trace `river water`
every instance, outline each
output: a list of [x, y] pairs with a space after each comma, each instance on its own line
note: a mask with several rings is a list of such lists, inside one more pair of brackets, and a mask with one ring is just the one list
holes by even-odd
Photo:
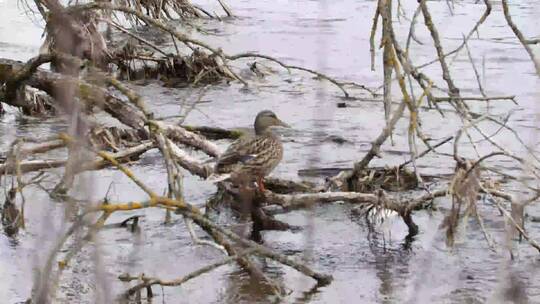
[[[444, 232], [438, 229], [444, 213], [419, 211], [413, 214], [421, 232], [410, 245], [405, 242], [406, 226], [398, 219], [388, 222], [385, 234], [370, 234], [365, 222], [352, 214], [350, 205], [336, 203], [278, 216], [281, 220], [307, 228], [302, 232], [265, 232], [264, 237], [267, 246], [305, 260], [310, 266], [334, 276], [332, 284], [312, 291], [313, 281], [285, 267], [268, 261], [262, 265], [270, 276], [282, 282], [293, 291], [284, 302], [342, 303], [503, 303], [512, 297], [524, 303], [540, 303], [540, 277], [537, 253], [526, 243], [515, 243], [517, 255], [511, 260], [507, 251], [504, 220], [489, 199], [477, 204], [488, 231], [498, 244], [497, 252], [490, 251], [477, 223], [471, 219], [461, 233], [453, 250], [445, 246]], [[384, 125], [382, 103], [362, 100], [371, 97], [360, 90], [350, 90], [356, 100], [344, 100], [338, 88], [301, 73], [290, 73], [270, 64], [278, 73], [262, 80], [252, 79], [249, 91], [235, 83], [212, 86], [206, 91], [201, 103], [187, 117], [187, 124], [227, 127], [250, 127], [255, 114], [262, 109], [271, 109], [294, 128], [284, 134], [285, 157], [272, 175], [299, 180], [298, 170], [310, 167], [348, 167], [365, 153]], [[231, 54], [252, 51], [268, 54], [292, 64], [316, 69], [345, 81], [354, 81], [375, 89], [382, 83], [381, 52], [377, 51], [376, 72], [370, 70], [369, 37], [376, 1], [330, 1], [246, 1], [231, 1], [227, 2], [238, 17], [233, 19], [196, 21], [199, 26], [216, 34], [209, 36], [191, 33]], [[182, 220], [176, 217], [170, 225], [163, 225], [164, 210], [148, 209], [112, 215], [109, 223], [118, 222], [132, 215], [143, 215], [140, 234], [123, 229], [106, 229], [99, 233], [96, 242], [86, 246], [64, 273], [56, 301], [60, 303], [108, 303], [129, 287], [116, 278], [125, 272], [172, 279], [223, 258], [216, 249], [192, 245]], [[494, 101], [489, 106], [490, 113], [497, 115], [512, 113], [509, 123], [535, 151], [537, 146], [539, 83], [527, 54], [506, 25], [499, 2], [494, 2], [492, 14], [469, 43], [488, 95], [516, 95], [517, 105], [504, 101]], [[65, 231], [64, 206], [35, 189], [27, 188], [26, 227], [15, 239], [0, 233], [0, 298], [4, 304], [24, 301], [30, 295], [35, 268], [41, 268], [54, 241]], [[224, 266], [177, 288], [155, 289], [154, 303], [264, 303], [270, 301], [257, 283], [253, 282], [234, 265]], [[41, 22], [24, 13], [24, 7], [13, 0], [0, 0], [0, 57], [25, 60], [37, 54], [41, 41]], [[450, 10], [446, 1], [430, 1], [429, 5], [446, 50], [454, 49], [484, 11], [484, 5], [475, 1], [460, 1]], [[78, 179], [76, 196], [95, 201], [105, 197], [119, 202], [146, 198], [144, 194], [118, 171], [109, 169], [84, 174]], [[0, 118], [0, 146], [3, 152], [19, 136], [44, 137], [66, 128], [60, 119], [39, 120], [22, 116], [10, 109], [7, 114]], [[177, 115], [200, 95], [200, 89], [172, 89], [149, 84], [134, 87], [142, 94], [158, 117]], [[131, 169], [158, 193], [166, 190], [166, 172], [158, 153], [150, 150]], [[382, 159], [375, 159], [373, 165], [395, 165], [408, 159], [407, 118], [398, 123], [392, 146], [388, 141], [383, 147]], [[540, 21], [540, 1], [512, 1], [511, 10], [516, 23], [528, 37], [535, 38]], [[422, 111], [423, 130], [435, 140], [454, 134], [461, 126], [459, 119], [450, 113], [443, 118], [435, 111]], [[452, 63], [451, 70], [456, 84], [465, 96], [479, 95], [475, 76], [464, 51]], [[415, 64], [427, 63], [436, 56], [428, 33], [420, 21], [415, 32], [424, 45], [412, 44], [411, 57]], [[202, 206], [216, 188], [188, 175], [185, 180], [185, 195], [190, 202]], [[428, 155], [417, 162], [422, 173], [439, 174], [452, 172], [454, 163], [450, 158]], [[524, 152], [510, 132], [502, 131], [494, 139], [517, 154]], [[490, 163], [515, 175], [520, 175], [519, 165], [506, 159]], [[405, 42], [409, 22], [403, 18], [394, 22], [400, 41]], [[422, 70], [444, 87], [439, 67], [435, 64]], [[527, 221], [526, 227], [533, 238], [540, 239], [539, 223]], [[219, 6], [211, 0], [195, 1], [209, 10], [219, 12]], [[415, 1], [401, 1], [409, 19], [415, 9]], [[471, 108], [478, 112], [488, 111], [484, 102], [471, 102]], [[478, 148], [481, 156], [494, 149], [481, 142]], [[341, 136], [347, 141], [341, 145], [330, 140], [328, 136]], [[488, 135], [497, 130], [495, 125], [481, 124]], [[526, 210], [530, 215], [539, 215], [540, 210], [533, 205]], [[464, 154], [474, 157], [472, 146], [463, 145]], [[449, 201], [442, 199], [437, 201], [443, 212]], [[516, 185], [505, 185], [508, 191], [520, 191]], [[237, 67], [247, 69], [246, 61], [235, 63]], [[348, 108], [337, 108], [339, 102], [347, 102]], [[451, 144], [440, 150], [451, 153]]]

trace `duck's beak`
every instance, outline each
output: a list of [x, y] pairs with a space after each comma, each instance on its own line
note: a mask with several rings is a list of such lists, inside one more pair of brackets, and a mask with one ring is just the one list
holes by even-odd
[[279, 119], [277, 119], [277, 121], [276, 125], [279, 126], [286, 128], [291, 128], [291, 126], [284, 122]]

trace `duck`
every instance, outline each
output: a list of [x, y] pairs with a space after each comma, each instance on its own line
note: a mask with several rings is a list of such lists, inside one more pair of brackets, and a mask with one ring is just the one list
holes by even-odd
[[290, 128], [290, 126], [278, 118], [275, 113], [269, 110], [263, 110], [256, 115], [254, 123], [254, 135], [246, 135], [234, 141], [218, 159], [214, 168], [214, 174], [221, 176], [213, 180], [217, 181], [230, 180], [238, 183], [255, 181], [261, 194], [265, 192], [263, 180], [265, 176], [269, 175], [281, 161], [283, 156], [283, 146], [279, 135], [273, 132], [273, 127], [281, 127]]

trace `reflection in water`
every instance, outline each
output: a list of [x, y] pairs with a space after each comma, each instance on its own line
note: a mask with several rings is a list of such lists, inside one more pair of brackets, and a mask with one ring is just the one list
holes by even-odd
[[[227, 275], [224, 291], [224, 303], [254, 303], [273, 302], [272, 299], [277, 300], [278, 298], [274, 296], [269, 298], [268, 295], [273, 294], [273, 290], [269, 285], [261, 283], [262, 282], [253, 279], [246, 273], [242, 270], [236, 270]], [[264, 259], [255, 258], [251, 260], [262, 269], [263, 269], [269, 278], [282, 285], [282, 277], [283, 273], [276, 267], [268, 265]]]
[[404, 289], [402, 278], [409, 277], [409, 256], [414, 253], [403, 246], [399, 246], [394, 249], [391, 244], [387, 244], [385, 239], [381, 240], [381, 234], [376, 232], [370, 234], [369, 241], [369, 247], [371, 252], [375, 259], [373, 263], [376, 270], [377, 277], [380, 281], [379, 291], [379, 295], [378, 299], [383, 303], [394, 303], [400, 300], [400, 289]]

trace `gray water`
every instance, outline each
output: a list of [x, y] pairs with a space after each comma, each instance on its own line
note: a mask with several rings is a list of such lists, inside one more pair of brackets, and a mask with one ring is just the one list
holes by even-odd
[[[284, 302], [341, 303], [503, 303], [509, 286], [518, 285], [518, 294], [532, 304], [540, 302], [537, 253], [525, 243], [515, 244], [519, 254], [511, 261], [506, 249], [504, 220], [490, 201], [480, 201], [478, 206], [489, 232], [499, 245], [497, 253], [490, 251], [476, 222], [471, 219], [452, 250], [446, 247], [443, 232], [438, 230], [443, 213], [419, 211], [413, 215], [421, 231], [410, 247], [405, 246], [406, 227], [398, 218], [388, 224], [384, 243], [382, 233], [368, 235], [366, 223], [351, 213], [351, 206], [344, 204], [321, 205], [312, 211], [296, 211], [277, 218], [307, 228], [303, 233], [265, 232], [264, 237], [267, 246], [305, 260], [315, 269], [332, 274], [335, 280], [328, 286], [313, 290], [313, 281], [286, 267], [270, 262], [264, 265], [265, 271], [293, 290]], [[239, 84], [212, 86], [186, 120], [188, 124], [227, 127], [249, 127], [255, 114], [262, 109], [272, 109], [295, 129], [284, 134], [285, 159], [272, 174], [277, 177], [299, 179], [298, 170], [310, 167], [347, 167], [362, 156], [384, 125], [382, 103], [358, 100], [344, 100], [340, 91], [332, 85], [312, 79], [311, 75], [287, 72], [269, 63], [278, 73], [262, 80], [253, 79], [248, 92]], [[218, 34], [210, 37], [191, 33], [232, 54], [253, 50], [274, 56], [289, 63], [316, 69], [345, 81], [353, 81], [376, 89], [382, 83], [381, 52], [377, 51], [376, 72], [370, 70], [369, 35], [376, 1], [232, 1], [228, 3], [239, 18], [223, 20], [200, 20], [197, 24]], [[193, 245], [182, 221], [176, 217], [172, 225], [163, 225], [164, 210], [148, 209], [114, 214], [107, 222], [116, 223], [132, 215], [143, 215], [140, 234], [123, 229], [107, 229], [99, 233], [97, 242], [86, 246], [66, 270], [58, 292], [58, 303], [92, 303], [98, 293], [97, 302], [109, 302], [130, 286], [116, 278], [126, 272], [171, 279], [223, 258], [218, 250]], [[518, 130], [526, 143], [536, 151], [539, 80], [526, 53], [506, 25], [499, 2], [495, 2], [492, 14], [470, 42], [471, 52], [482, 74], [488, 95], [517, 95], [518, 106], [506, 101], [491, 102], [490, 113], [503, 115], [513, 111], [509, 124]], [[7, 304], [23, 301], [30, 295], [34, 268], [41, 268], [53, 243], [65, 230], [63, 205], [28, 187], [25, 193], [27, 199], [26, 228], [14, 239], [0, 233], [0, 299]], [[243, 303], [266, 302], [270, 299], [234, 265], [225, 266], [176, 288], [154, 288], [156, 303]], [[37, 54], [41, 42], [39, 22], [23, 14], [13, 0], [0, 0], [0, 57], [25, 60]], [[457, 2], [452, 13], [444, 0], [429, 3], [446, 51], [455, 48], [485, 9], [474, 1]], [[92, 201], [102, 199], [112, 183], [109, 199], [115, 202], [144, 199], [146, 195], [115, 169], [80, 175], [77, 196]], [[0, 121], [0, 145], [3, 151], [18, 136], [44, 137], [65, 128], [60, 119], [38, 120], [22, 116], [11, 110]], [[199, 89], [172, 89], [150, 84], [143, 87], [136, 87], [159, 117], [180, 114], [184, 103], [198, 99]], [[157, 151], [149, 151], [131, 169], [160, 194], [166, 187], [166, 172]], [[383, 159], [375, 159], [372, 165], [396, 165], [408, 159], [407, 118], [398, 123], [392, 146], [389, 141], [383, 147]], [[436, 139], [452, 135], [462, 126], [459, 119], [451, 114], [442, 119], [436, 111], [422, 111], [424, 132]], [[511, 7], [514, 20], [528, 37], [534, 38], [539, 27], [540, 1], [524, 1]], [[463, 51], [451, 66], [452, 73], [464, 96], [479, 95], [475, 78], [466, 55]], [[185, 196], [191, 203], [202, 206], [216, 188], [186, 173]], [[414, 64], [431, 61], [435, 54], [429, 34], [419, 21], [416, 32], [424, 46], [413, 44], [411, 55]], [[422, 173], [451, 173], [455, 163], [450, 159], [430, 154], [417, 162]], [[517, 153], [524, 153], [510, 132], [502, 131], [496, 137], [497, 142]], [[491, 163], [516, 175], [520, 169], [515, 162], [498, 160]], [[394, 24], [401, 40], [405, 41], [409, 22], [403, 19]], [[423, 70], [444, 87], [438, 66], [434, 64]], [[533, 238], [540, 239], [539, 224], [527, 220], [526, 227]], [[340, 145], [325, 139], [331, 135], [343, 136], [348, 142]], [[402, 1], [407, 15], [412, 16], [415, 1]], [[220, 11], [214, 1], [197, 1], [210, 10]], [[484, 103], [474, 101], [470, 106], [477, 112], [487, 111]], [[359, 98], [371, 97], [363, 91], [351, 89], [352, 95]], [[481, 124], [488, 135], [498, 129], [495, 125]], [[526, 210], [530, 215], [538, 215], [540, 210], [533, 205]], [[491, 147], [480, 143], [480, 154], [491, 152]], [[463, 146], [464, 151], [474, 158], [472, 147]], [[338, 109], [337, 102], [346, 102], [350, 107]], [[234, 63], [237, 67], [246, 68], [248, 61]], [[436, 202], [445, 207], [448, 202], [443, 198]], [[451, 145], [446, 145], [440, 151], [451, 152]], [[519, 191], [515, 185], [507, 185], [508, 190]], [[96, 287], [96, 264], [100, 283]], [[228, 142], [219, 141], [224, 148]]]

